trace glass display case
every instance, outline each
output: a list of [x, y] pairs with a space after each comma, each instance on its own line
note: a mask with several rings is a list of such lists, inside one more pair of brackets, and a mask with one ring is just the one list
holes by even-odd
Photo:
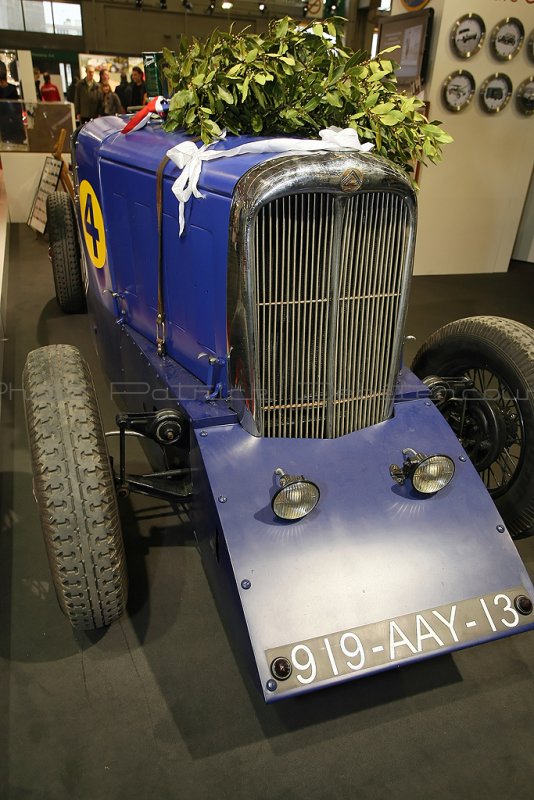
[[49, 153], [53, 151], [62, 129], [66, 129], [67, 135], [63, 151], [69, 153], [69, 141], [75, 125], [73, 105], [66, 102], [43, 102], [31, 103], [20, 100], [0, 100], [0, 151], [16, 151], [42, 153]]

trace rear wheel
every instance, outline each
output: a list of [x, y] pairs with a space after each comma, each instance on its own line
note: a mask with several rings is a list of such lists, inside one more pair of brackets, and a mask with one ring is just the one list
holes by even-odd
[[81, 261], [74, 205], [70, 195], [64, 192], [54, 192], [47, 197], [47, 219], [50, 247], [50, 251], [57, 303], [64, 313], [79, 313], [86, 310], [86, 301], [81, 266]]
[[107, 626], [121, 616], [125, 608], [127, 592], [127, 580], [124, 551], [113, 478], [94, 389], [88, 366], [76, 348], [64, 345], [43, 347], [30, 353], [24, 369], [25, 404], [34, 480], [34, 489], [54, 584], [60, 606], [75, 629], [94, 629]]
[[453, 322], [434, 333], [416, 355], [411, 369], [422, 379], [430, 376], [453, 377], [464, 376], [471, 381], [472, 388], [465, 390], [461, 400], [447, 401], [439, 407], [467, 452], [494, 500], [512, 535], [524, 534], [534, 526], [534, 331], [521, 323], [496, 317], [474, 317]]

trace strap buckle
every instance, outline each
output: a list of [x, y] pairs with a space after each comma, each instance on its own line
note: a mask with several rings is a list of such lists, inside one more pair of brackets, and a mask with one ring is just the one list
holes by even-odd
[[166, 327], [165, 320], [163, 319], [161, 314], [158, 314], [156, 322], [156, 338], [157, 354], [161, 357], [165, 356], [166, 352]]

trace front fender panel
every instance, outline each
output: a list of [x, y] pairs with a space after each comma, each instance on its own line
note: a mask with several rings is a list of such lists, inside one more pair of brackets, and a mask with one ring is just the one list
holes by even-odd
[[[421, 400], [398, 404], [392, 420], [335, 440], [299, 440], [254, 438], [237, 425], [226, 425], [195, 434], [224, 537], [266, 700], [272, 700], [398, 665], [398, 659], [369, 658], [365, 669], [319, 677], [311, 683], [299, 683], [294, 677], [270, 691], [265, 687], [272, 676], [268, 668], [273, 655], [298, 643], [321, 642], [331, 634], [361, 629], [437, 608], [444, 617], [455, 603], [459, 623], [468, 629], [456, 638], [440, 635], [444, 646], [395, 649], [404, 663], [534, 627], [534, 614], [508, 616], [509, 625], [471, 625], [471, 598], [483, 612], [480, 598], [496, 597], [507, 588], [534, 597], [534, 588], [485, 486], [459, 444], [445, 421], [429, 401]], [[446, 453], [456, 461], [456, 474], [450, 485], [436, 496], [420, 497], [409, 485], [397, 486], [389, 476], [389, 465], [402, 459], [401, 452], [406, 446], [427, 453]], [[292, 474], [303, 474], [320, 486], [321, 499], [314, 512], [298, 523], [283, 523], [274, 516], [270, 503], [275, 488], [273, 473], [277, 466]]]

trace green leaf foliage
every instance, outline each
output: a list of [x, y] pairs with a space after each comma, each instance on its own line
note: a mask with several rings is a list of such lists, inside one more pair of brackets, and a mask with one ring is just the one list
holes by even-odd
[[373, 142], [376, 151], [409, 171], [419, 162], [440, 161], [443, 146], [453, 140], [436, 121], [429, 122], [422, 112], [423, 102], [398, 91], [394, 70], [397, 65], [389, 58], [390, 49], [372, 59], [365, 52], [355, 52], [343, 46], [342, 41], [345, 20], [336, 17], [302, 26], [287, 17], [270, 23], [267, 34], [240, 33], [215, 31], [206, 41], [181, 39], [175, 57], [168, 49], [164, 53], [166, 64], [165, 73], [172, 92], [169, 113], [165, 125], [167, 130], [183, 129], [207, 143], [214, 141], [224, 129], [234, 134], [289, 135], [316, 138], [321, 129], [331, 126], [355, 128], [362, 142]]

